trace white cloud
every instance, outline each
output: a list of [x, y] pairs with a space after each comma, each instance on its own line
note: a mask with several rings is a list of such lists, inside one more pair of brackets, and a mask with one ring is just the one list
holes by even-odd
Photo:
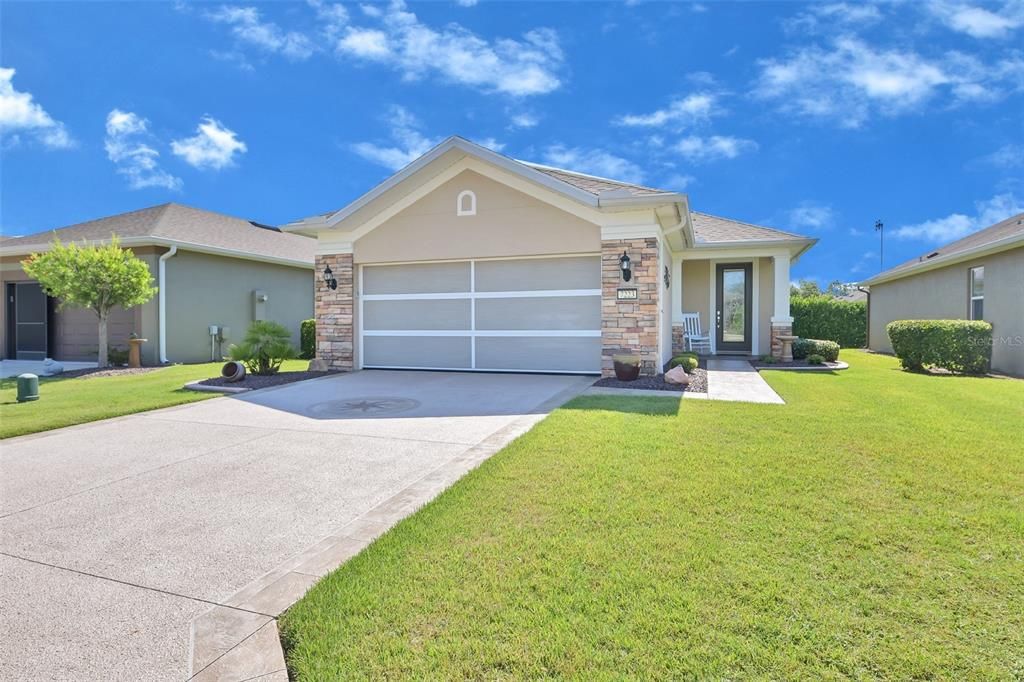
[[1011, 193], [1004, 193], [987, 200], [975, 202], [975, 212], [973, 216], [957, 213], [951, 214], [945, 217], [916, 224], [903, 226], [894, 231], [893, 236], [898, 239], [920, 240], [936, 244], [941, 244], [955, 240], [975, 231], [985, 228], [1014, 215], [1024, 212], [1024, 204]]
[[622, 116], [615, 120], [620, 125], [634, 127], [659, 127], [671, 124], [679, 126], [691, 125], [695, 123], [708, 120], [713, 116], [723, 113], [717, 102], [718, 98], [716, 94], [705, 92], [692, 94], [674, 100], [666, 107], [647, 114], [636, 115], [632, 114]]
[[197, 134], [192, 137], [171, 141], [172, 152], [194, 167], [200, 169], [211, 169], [218, 170], [233, 164], [235, 155], [247, 152], [247, 145], [237, 138], [236, 133], [211, 117], [205, 116], [197, 127]]
[[629, 183], [643, 183], [644, 174], [641, 168], [636, 164], [628, 160], [597, 149], [570, 148], [563, 145], [554, 145], [547, 148], [543, 155], [543, 163], [567, 170], [590, 174]]
[[828, 229], [833, 226], [835, 219], [834, 211], [830, 206], [810, 201], [803, 201], [796, 207], [788, 211], [788, 224], [795, 228], [817, 230]]
[[367, 142], [362, 142], [352, 145], [353, 151], [365, 159], [394, 171], [401, 169], [439, 143], [439, 139], [427, 137], [421, 131], [421, 125], [414, 115], [401, 106], [392, 106], [386, 119], [390, 130], [389, 134], [394, 144], [390, 146]]
[[180, 190], [183, 181], [160, 168], [158, 164], [159, 152], [144, 141], [150, 137], [147, 120], [131, 112], [114, 109], [107, 115], [106, 126], [105, 149], [109, 158], [116, 166], [117, 172], [128, 179], [130, 189], [139, 189], [153, 187], [162, 187], [173, 190]]
[[783, 27], [790, 32], [800, 32], [813, 33], [834, 31], [838, 28], [860, 27], [876, 23], [882, 19], [882, 13], [875, 4], [855, 4], [843, 2], [813, 4], [806, 10], [783, 22]]
[[1012, 168], [1024, 166], [1024, 144], [1014, 144], [1010, 143], [1003, 146], [991, 153], [981, 158], [983, 162], [997, 167], [1006, 168]]
[[959, 2], [927, 2], [924, 7], [950, 29], [979, 39], [1006, 38], [1014, 31], [1024, 25], [1024, 3], [1019, 0], [1009, 0], [997, 11], [992, 11], [988, 8]]
[[697, 181], [693, 175], [685, 174], [675, 174], [665, 179], [666, 180], [658, 185], [660, 186], [675, 191], [682, 191]]
[[456, 4], [462, 7], [466, 7], [466, 8], [475, 6], [478, 4], [478, 0], [456, 0]]
[[522, 128], [526, 129], [536, 127], [539, 123], [539, 119], [536, 115], [528, 113], [520, 113], [511, 116], [510, 121], [512, 128]]
[[304, 60], [311, 56], [315, 50], [315, 46], [309, 38], [302, 33], [283, 30], [275, 23], [262, 20], [259, 10], [254, 7], [243, 7], [226, 5], [204, 14], [209, 20], [230, 26], [232, 34], [241, 42], [257, 47], [267, 52], [277, 53], [294, 60]]
[[682, 138], [672, 148], [689, 160], [695, 162], [705, 162], [723, 159], [733, 159], [744, 153], [756, 151], [758, 147], [757, 143], [752, 140], [728, 136], [714, 135], [707, 137], [693, 135]]
[[473, 140], [479, 145], [499, 153], [503, 151], [507, 145], [492, 137], [487, 137], [481, 139]]
[[415, 81], [432, 73], [447, 81], [475, 88], [517, 96], [527, 96], [548, 93], [561, 86], [558, 74], [564, 59], [557, 35], [553, 30], [545, 28], [534, 29], [524, 34], [521, 40], [505, 39], [485, 40], [454, 22], [437, 30], [421, 22], [415, 14], [407, 10], [403, 0], [394, 0], [381, 15], [379, 27], [350, 26], [334, 46], [338, 54], [389, 65], [402, 73], [404, 78]]
[[784, 59], [760, 60], [761, 72], [753, 94], [763, 99], [775, 101], [781, 111], [817, 118], [837, 120], [843, 127], [858, 128], [875, 112], [891, 116], [917, 110], [944, 89], [948, 91], [946, 102], [954, 104], [980, 100], [994, 100], [1024, 88], [1024, 60], [1019, 53], [1008, 53], [1000, 60], [987, 66], [974, 57], [955, 52], [946, 53], [940, 60], [929, 59], [911, 50], [879, 50], [854, 37], [844, 36], [836, 39], [828, 49], [814, 46], [800, 48]]
[[877, 253], [873, 251], [867, 251], [862, 254], [860, 258], [850, 269], [850, 274], [862, 274], [868, 272], [878, 257]]
[[383, 12], [378, 6], [370, 4], [361, 4], [360, 8], [364, 15], [374, 18], [378, 18], [382, 16]]
[[63, 124], [50, 116], [43, 107], [34, 101], [32, 93], [16, 91], [12, 82], [16, 71], [12, 68], [0, 68], [0, 138], [13, 143], [17, 142], [21, 134], [26, 134], [37, 140], [45, 146], [52, 149], [66, 149], [74, 146], [74, 142]]

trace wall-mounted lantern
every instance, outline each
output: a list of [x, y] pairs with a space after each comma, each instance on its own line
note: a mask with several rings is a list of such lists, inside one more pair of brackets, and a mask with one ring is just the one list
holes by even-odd
[[332, 271], [328, 265], [323, 273], [323, 280], [328, 287], [332, 290], [337, 290], [337, 281]]
[[627, 282], [630, 281], [632, 275], [631, 270], [630, 259], [625, 250], [619, 260], [623, 280]]

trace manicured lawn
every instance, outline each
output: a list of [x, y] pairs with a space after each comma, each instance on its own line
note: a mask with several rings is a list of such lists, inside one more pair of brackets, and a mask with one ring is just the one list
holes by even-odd
[[832, 375], [771, 371], [765, 377], [788, 400], [785, 406], [685, 401], [677, 408], [662, 398], [581, 398], [571, 402], [313, 588], [281, 621], [290, 670], [298, 680], [406, 678], [517, 678], [1021, 679], [1024, 668], [1024, 381], [904, 374], [890, 357], [843, 352], [852, 369]]
[[[200, 393], [183, 389], [184, 383], [219, 375], [222, 362], [167, 367], [149, 373], [117, 377], [40, 379], [40, 400], [23, 404], [16, 403], [16, 382], [14, 378], [0, 380], [0, 438], [6, 438], [148, 410], [211, 398], [219, 394]], [[282, 369], [289, 371], [303, 371], [309, 362], [303, 360], [287, 361]]]

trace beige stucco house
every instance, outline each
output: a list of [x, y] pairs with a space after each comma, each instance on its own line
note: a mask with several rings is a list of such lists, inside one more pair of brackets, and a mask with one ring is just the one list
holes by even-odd
[[[398, 368], [494, 371], [609, 372], [615, 352], [640, 353], [645, 373], [656, 373], [683, 344], [683, 313], [698, 313], [703, 332], [711, 334], [712, 353], [758, 355], [780, 350], [773, 336], [790, 333], [789, 290], [791, 264], [815, 243], [814, 239], [692, 211], [686, 195], [514, 160], [458, 137], [451, 137], [346, 207], [286, 224], [281, 230], [317, 237], [316, 300], [318, 356], [337, 369]], [[623, 275], [628, 258], [629, 280]]]
[[239, 340], [253, 320], [266, 319], [282, 323], [292, 330], [297, 347], [300, 321], [312, 317], [314, 240], [253, 222], [173, 203], [169, 203], [27, 236], [4, 239], [0, 246], [0, 284], [5, 294], [5, 305], [0, 308], [0, 349], [4, 358], [34, 360], [50, 357], [72, 361], [95, 361], [98, 344], [97, 316], [90, 310], [58, 307], [22, 269], [20, 262], [31, 254], [47, 250], [56, 237], [65, 242], [106, 243], [114, 236], [148, 265], [160, 292], [149, 303], [126, 310], [113, 310], [108, 326], [110, 347], [125, 347], [132, 333], [149, 340], [142, 346], [143, 364], [154, 365], [163, 362], [199, 362], [219, 359], [230, 343]]
[[883, 272], [863, 282], [870, 292], [868, 310], [868, 347], [879, 352], [893, 352], [885, 326], [894, 320], [913, 319], [978, 319], [990, 322], [993, 326], [992, 370], [1024, 377], [1024, 214], [1019, 214]]

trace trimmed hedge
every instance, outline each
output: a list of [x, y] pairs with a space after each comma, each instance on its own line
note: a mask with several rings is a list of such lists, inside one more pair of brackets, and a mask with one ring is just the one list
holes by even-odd
[[886, 329], [895, 354], [905, 369], [918, 371], [928, 367], [943, 368], [952, 372], [979, 374], [987, 372], [990, 365], [992, 346], [992, 324], [982, 321], [954, 320], [898, 320], [888, 324]]
[[683, 366], [685, 372], [689, 374], [698, 367], [699, 363], [698, 356], [692, 353], [684, 353], [672, 358], [668, 364], [668, 368], [671, 369], [677, 366]]
[[308, 319], [302, 321], [300, 325], [300, 358], [305, 359], [314, 359], [316, 352], [316, 334], [315, 319]]
[[792, 354], [794, 359], [809, 359], [811, 355], [820, 355], [825, 361], [832, 362], [837, 361], [841, 345], [833, 341], [826, 340], [810, 339], [801, 338], [793, 342], [792, 347]]
[[794, 319], [793, 334], [802, 338], [821, 339], [833, 341], [845, 348], [860, 348], [866, 346], [867, 336], [867, 305], [865, 301], [845, 301], [824, 295], [818, 296], [792, 296], [790, 302], [791, 314]]

